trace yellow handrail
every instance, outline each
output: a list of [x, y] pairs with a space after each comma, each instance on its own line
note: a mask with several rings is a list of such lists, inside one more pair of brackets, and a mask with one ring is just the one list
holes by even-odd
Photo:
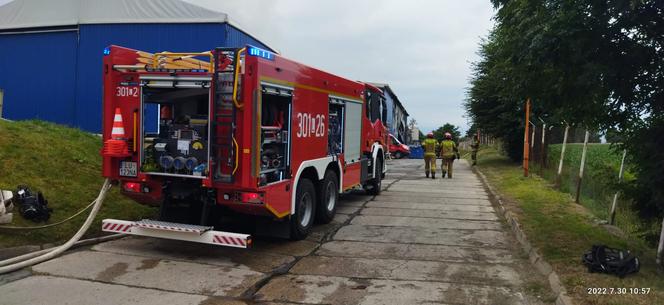
[[246, 48], [241, 48], [237, 53], [235, 61], [234, 83], [233, 88], [233, 102], [237, 108], [242, 108], [244, 104], [240, 104], [238, 100], [237, 99], [237, 95], [238, 79], [240, 67], [240, 57], [243, 52], [246, 51]]
[[154, 68], [158, 68], [159, 64], [159, 57], [178, 57], [182, 59], [198, 56], [207, 56], [210, 58], [209, 67], [209, 72], [214, 72], [214, 55], [210, 52], [188, 53], [182, 53], [162, 52], [159, 53], [154, 53], [152, 59]]
[[236, 175], [235, 174], [238, 168], [239, 154], [239, 147], [237, 142], [234, 136], [233, 135], [232, 139], [235, 146], [235, 165], [233, 170], [232, 175]]

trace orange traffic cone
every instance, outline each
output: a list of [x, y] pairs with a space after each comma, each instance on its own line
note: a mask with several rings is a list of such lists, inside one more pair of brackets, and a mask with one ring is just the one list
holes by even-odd
[[115, 111], [114, 119], [111, 134], [111, 138], [104, 143], [103, 151], [103, 155], [110, 157], [125, 157], [130, 155], [128, 149], [128, 145], [125, 134], [123, 121], [121, 111], [118, 106]]
[[119, 107], [117, 107], [115, 111], [114, 119], [113, 124], [111, 135], [111, 139], [118, 140], [125, 140], [125, 134], [123, 121], [121, 111]]

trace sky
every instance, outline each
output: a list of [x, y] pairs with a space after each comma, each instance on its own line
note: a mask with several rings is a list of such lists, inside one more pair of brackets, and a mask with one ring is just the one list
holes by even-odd
[[[340, 0], [328, 1], [292, 0], [185, 0], [225, 13], [243, 29], [280, 52], [283, 56], [346, 78], [360, 81], [388, 83], [411, 116], [416, 120], [421, 131], [425, 133], [448, 122], [458, 126], [464, 131], [469, 126], [463, 106], [471, 70], [471, 63], [478, 59], [477, 50], [481, 37], [486, 37], [493, 24], [492, 16], [494, 12], [489, 0], [410, 0]], [[0, 5], [10, 1], [0, 0]]]
[[492, 16], [494, 12], [489, 0], [466, 0], [462, 1], [444, 0], [337, 0], [333, 1], [283, 0], [266, 1], [262, 0], [186, 0], [191, 2], [224, 12], [241, 27], [280, 52], [283, 56], [353, 80], [388, 83], [405, 107], [411, 117], [416, 119], [421, 130], [425, 133], [448, 122], [461, 127], [463, 132], [469, 126], [463, 106], [471, 70], [471, 63], [477, 60], [478, 45], [482, 37], [486, 37], [493, 24]]

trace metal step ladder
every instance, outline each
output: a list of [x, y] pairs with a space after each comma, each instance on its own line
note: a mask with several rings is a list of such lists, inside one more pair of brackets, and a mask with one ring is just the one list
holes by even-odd
[[234, 136], [236, 129], [236, 112], [239, 105], [237, 101], [241, 86], [239, 79], [235, 81], [238, 74], [239, 64], [241, 60], [241, 49], [233, 48], [218, 48], [213, 51], [213, 57], [215, 62], [213, 80], [214, 84], [213, 109], [214, 116], [213, 116], [210, 140], [211, 152], [213, 179], [220, 182], [231, 183], [234, 181], [234, 174], [237, 169], [238, 147]]

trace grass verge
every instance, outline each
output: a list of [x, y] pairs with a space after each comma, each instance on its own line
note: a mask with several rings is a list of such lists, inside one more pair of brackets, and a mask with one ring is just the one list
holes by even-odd
[[[478, 158], [478, 167], [487, 177], [489, 181], [503, 197], [505, 204], [515, 214], [533, 246], [537, 247], [546, 260], [552, 265], [560, 277], [570, 296], [574, 298], [578, 304], [601, 305], [637, 305], [664, 304], [664, 280], [661, 276], [655, 263], [655, 250], [648, 247], [644, 241], [638, 238], [631, 238], [627, 235], [612, 234], [605, 227], [595, 224], [596, 217], [586, 208], [573, 202], [573, 198], [569, 194], [555, 190], [550, 182], [535, 175], [525, 179], [520, 164], [513, 163], [494, 149], [488, 148], [480, 151]], [[581, 255], [594, 244], [605, 244], [611, 247], [629, 249], [641, 259], [642, 267], [640, 272], [621, 279], [613, 275], [588, 273], [581, 261]], [[631, 293], [630, 288], [650, 288], [649, 294], [645, 295]], [[607, 294], [588, 294], [588, 288], [607, 288]], [[618, 294], [618, 288], [627, 288], [627, 294]]]
[[[588, 145], [587, 161], [584, 172], [584, 177], [581, 189], [580, 203], [587, 208], [599, 219], [608, 220], [612, 200], [617, 188], [618, 176], [622, 154], [613, 150], [610, 144], [595, 144]], [[650, 237], [651, 243], [654, 235], [656, 240], [659, 236], [659, 226], [653, 226], [642, 221], [632, 207], [633, 203], [625, 196], [620, 195], [617, 202], [616, 221], [616, 226], [633, 236]], [[575, 195], [578, 174], [583, 144], [567, 144], [560, 182], [560, 191]], [[549, 145], [548, 162], [548, 167], [540, 169], [538, 164], [530, 163], [534, 171], [552, 183], [556, 181], [558, 163], [562, 144]], [[624, 175], [625, 181], [630, 181], [635, 178], [631, 171], [628, 163]]]
[[[101, 140], [98, 136], [75, 129], [39, 121], [29, 121], [9, 122], [0, 120], [0, 189], [13, 190], [20, 184], [28, 185], [33, 191], [41, 191], [44, 195], [53, 211], [51, 218], [47, 223], [52, 223], [69, 217], [95, 199], [103, 182], [101, 175], [101, 158], [100, 154]], [[24, 245], [51, 243], [58, 243], [68, 239], [78, 230], [87, 216], [87, 212], [73, 220], [52, 228], [28, 231], [20, 231], [0, 229], [0, 248]], [[156, 210], [138, 204], [120, 195], [118, 189], [113, 187], [94, 222], [86, 234], [86, 238], [101, 235], [100, 223], [103, 218], [136, 219], [152, 216]], [[33, 226], [40, 225], [22, 218], [15, 208], [13, 226]]]

